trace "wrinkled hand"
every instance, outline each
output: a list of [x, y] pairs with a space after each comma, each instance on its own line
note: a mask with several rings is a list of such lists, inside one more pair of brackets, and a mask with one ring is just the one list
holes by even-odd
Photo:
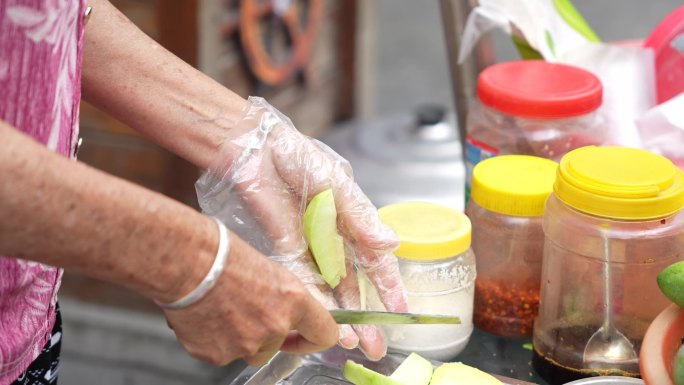
[[[251, 97], [244, 117], [230, 133], [230, 138], [223, 144], [219, 157], [197, 183], [198, 198], [204, 212], [219, 218], [236, 234], [295, 274], [316, 298], [328, 308], [361, 308], [356, 268], [362, 270], [374, 285], [387, 311], [407, 311], [406, 294], [400, 278], [396, 259], [392, 253], [398, 245], [398, 239], [392, 231], [380, 222], [376, 209], [354, 181], [349, 163], [326, 146], [298, 132], [288, 119], [262, 99]], [[345, 240], [347, 256], [347, 275], [332, 292], [324, 282], [310, 254], [302, 232], [302, 216], [307, 204], [314, 195], [332, 187], [338, 214], [338, 230]], [[342, 325], [340, 331], [340, 345], [347, 348], [359, 346], [370, 359], [380, 359], [386, 352], [386, 345], [378, 328], [374, 326], [354, 326]]]
[[165, 310], [168, 323], [175, 333], [180, 344], [194, 357], [216, 365], [224, 365], [238, 358], [244, 358], [247, 363], [254, 366], [263, 364], [280, 349], [299, 354], [303, 354], [325, 349], [337, 343], [338, 327], [326, 309], [315, 300], [301, 282], [283, 267], [265, 258], [234, 235], [228, 263], [222, 276], [204, 298], [189, 307], [177, 310]]

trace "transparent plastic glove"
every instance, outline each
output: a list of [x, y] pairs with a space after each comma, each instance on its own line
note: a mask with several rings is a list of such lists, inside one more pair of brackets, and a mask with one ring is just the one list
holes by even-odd
[[[390, 311], [407, 311], [406, 293], [400, 278], [397, 261], [392, 252], [398, 245], [398, 239], [392, 231], [380, 222], [376, 209], [354, 181], [349, 163], [325, 145], [300, 133], [287, 118], [261, 98], [251, 97], [245, 115], [230, 132], [230, 138], [223, 144], [218, 157], [195, 184], [201, 209], [209, 215], [218, 217], [235, 233], [266, 255], [279, 262], [298, 277], [315, 297], [328, 308], [359, 308], [361, 303], [355, 269], [362, 269], [376, 288], [385, 307]], [[347, 258], [347, 275], [333, 291], [325, 284], [308, 249], [302, 230], [302, 215], [310, 199], [318, 193], [332, 187], [338, 215], [338, 230], [344, 239]], [[370, 359], [380, 359], [386, 352], [386, 346], [382, 335], [376, 326], [351, 327], [343, 325], [340, 329], [340, 345], [347, 348], [360, 347]]]

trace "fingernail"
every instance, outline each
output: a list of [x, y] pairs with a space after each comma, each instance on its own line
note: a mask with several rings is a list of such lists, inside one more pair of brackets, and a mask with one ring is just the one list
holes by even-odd
[[352, 349], [357, 347], [359, 343], [358, 337], [351, 327], [350, 325], [341, 325], [339, 329], [340, 331], [339, 338], [339, 342], [341, 346], [347, 349]]

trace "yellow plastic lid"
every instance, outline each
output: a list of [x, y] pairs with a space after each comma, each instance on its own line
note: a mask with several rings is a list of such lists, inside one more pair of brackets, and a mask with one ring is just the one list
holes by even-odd
[[481, 207], [492, 212], [513, 216], [539, 216], [543, 215], [546, 200], [552, 191], [558, 165], [556, 162], [539, 157], [524, 155], [504, 155], [490, 158], [478, 163], [474, 168], [471, 192], [471, 199]]
[[649, 151], [632, 148], [612, 146], [599, 147], [588, 146], [571, 151], [562, 158], [554, 187], [554, 193], [564, 203], [582, 212], [608, 218], [632, 220], [643, 220], [669, 216], [684, 208], [684, 173], [665, 158]]
[[471, 246], [471, 224], [469, 218], [463, 213], [442, 205], [425, 202], [404, 202], [386, 206], [379, 209], [379, 213], [381, 220], [395, 231], [400, 239], [400, 246], [395, 252], [396, 256], [407, 259], [428, 260], [443, 259], [456, 256], [463, 253]]

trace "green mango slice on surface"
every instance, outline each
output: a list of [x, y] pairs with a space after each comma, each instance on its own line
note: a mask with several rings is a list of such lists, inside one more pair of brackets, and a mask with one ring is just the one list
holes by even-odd
[[409, 355], [395, 370], [389, 377], [406, 384], [407, 385], [429, 385], [433, 372], [433, 368], [431, 362], [414, 352]]
[[343, 371], [343, 376], [355, 385], [503, 385], [503, 383], [493, 376], [476, 368], [457, 362], [440, 364], [434, 371], [431, 362], [415, 353], [411, 353], [389, 377], [367, 368], [350, 360], [346, 360]]
[[303, 232], [309, 248], [320, 271], [325, 281], [330, 287], [335, 288], [346, 275], [344, 244], [343, 238], [339, 234], [337, 230], [337, 214], [332, 189], [328, 189], [314, 196], [307, 206], [302, 220]]
[[665, 296], [680, 307], [684, 307], [684, 260], [670, 265], [664, 269], [658, 274], [657, 279], [658, 286]]
[[459, 362], [455, 362], [453, 363], [446, 363], [439, 366], [435, 369], [431, 380], [430, 385], [503, 385], [503, 383], [491, 375], [478, 369]]
[[362, 365], [349, 360], [346, 360], [343, 370], [343, 377], [355, 385], [411, 385], [396, 380], [367, 368]]

